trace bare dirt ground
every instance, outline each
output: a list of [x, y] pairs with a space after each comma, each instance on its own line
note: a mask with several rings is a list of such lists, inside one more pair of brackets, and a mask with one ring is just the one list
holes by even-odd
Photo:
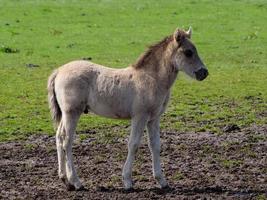
[[126, 157], [127, 147], [127, 138], [116, 138], [115, 142], [111, 144], [100, 143], [96, 140], [97, 134], [88, 133], [88, 137], [83, 140], [77, 139], [74, 146], [74, 155], [77, 169], [87, 191], [66, 191], [64, 186], [58, 178], [57, 173], [57, 162], [55, 138], [43, 135], [35, 135], [24, 141], [0, 143], [0, 199], [265, 199], [267, 194], [267, 126], [255, 126], [244, 129], [225, 129], [225, 133], [218, 135], [210, 133], [171, 133], [161, 132], [163, 168], [171, 188], [164, 190], [159, 189], [152, 176], [151, 169], [151, 158], [145, 139], [143, 142], [138, 153], [134, 168], [135, 190], [126, 193], [122, 188], [121, 173], [122, 166]]

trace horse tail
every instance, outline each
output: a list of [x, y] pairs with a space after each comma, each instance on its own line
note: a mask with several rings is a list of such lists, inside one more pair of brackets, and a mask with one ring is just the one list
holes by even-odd
[[51, 114], [52, 118], [54, 122], [55, 127], [57, 127], [61, 120], [62, 116], [62, 112], [60, 108], [56, 97], [55, 88], [55, 79], [58, 73], [58, 70], [56, 70], [49, 76], [47, 88], [48, 92], [48, 101]]

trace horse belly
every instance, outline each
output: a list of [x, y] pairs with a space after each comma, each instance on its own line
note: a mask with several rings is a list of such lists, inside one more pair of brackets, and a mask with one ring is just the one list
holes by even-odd
[[92, 105], [91, 103], [90, 107], [90, 111], [91, 111], [96, 114], [101, 116], [110, 118], [119, 119], [128, 119], [131, 117], [130, 110], [129, 110], [122, 105], [116, 104], [109, 104], [99, 101], [98, 102]]

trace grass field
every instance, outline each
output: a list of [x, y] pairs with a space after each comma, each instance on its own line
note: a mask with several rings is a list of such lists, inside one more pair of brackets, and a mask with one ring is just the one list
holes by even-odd
[[[247, 127], [253, 124], [267, 124], [267, 118], [267, 15], [267, 2], [263, 0], [224, 1], [198, 0], [144, 1], [113, 1], [109, 0], [79, 1], [54, 1], [12, 0], [8, 1], [0, 0], [0, 141], [19, 139], [37, 133], [45, 133], [54, 134], [47, 103], [46, 83], [49, 75], [53, 69], [69, 61], [84, 58], [91, 58], [93, 62], [119, 68], [133, 63], [146, 47], [174, 31], [176, 27], [187, 28], [191, 25], [193, 29], [193, 39], [203, 60], [209, 69], [210, 75], [206, 81], [200, 83], [189, 79], [181, 74], [173, 87], [171, 101], [167, 110], [162, 119], [162, 129], [166, 131], [213, 132], [219, 134], [226, 125], [235, 124], [241, 127]], [[92, 115], [82, 117], [78, 130], [97, 130], [100, 136], [122, 135], [127, 134], [129, 121], [124, 121], [107, 119]]]

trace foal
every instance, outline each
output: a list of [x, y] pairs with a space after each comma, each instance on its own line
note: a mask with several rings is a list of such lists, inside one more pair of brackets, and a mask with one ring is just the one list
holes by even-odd
[[128, 153], [126, 161], [122, 171], [123, 181], [125, 189], [131, 189], [133, 185], [132, 180], [132, 170], [134, 158], [141, 140], [145, 126], [147, 127], [149, 138], [149, 145], [152, 155], [153, 175], [163, 189], [168, 185], [162, 173], [160, 161], [160, 116], [165, 110], [169, 99], [171, 86], [173, 85], [179, 71], [183, 71], [191, 77], [201, 81], [207, 77], [208, 71], [199, 57], [196, 49], [194, 45], [190, 40], [192, 32], [191, 28], [187, 31], [178, 29], [172, 34], [156, 44], [151, 46], [135, 63], [124, 69], [114, 69], [106, 67], [93, 63], [85, 61], [74, 61], [64, 65], [53, 72], [49, 78], [48, 83], [48, 96], [50, 109], [57, 128], [56, 139], [58, 159], [59, 176], [66, 185], [68, 190], [79, 190], [83, 188], [74, 167], [72, 153], [72, 144], [74, 139], [75, 131], [80, 115], [89, 111], [105, 117], [131, 119], [131, 132], [128, 145]]

